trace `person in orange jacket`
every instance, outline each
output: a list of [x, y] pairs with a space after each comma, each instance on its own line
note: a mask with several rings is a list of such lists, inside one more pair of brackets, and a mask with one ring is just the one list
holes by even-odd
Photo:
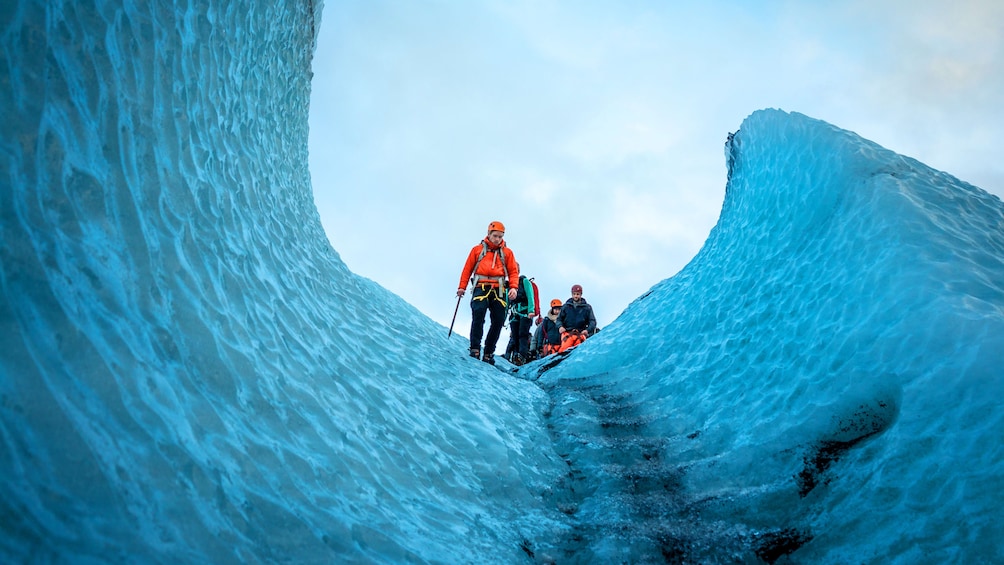
[[[508, 302], [516, 298], [519, 275], [519, 268], [512, 251], [507, 247], [503, 238], [505, 229], [501, 222], [494, 221], [489, 224], [486, 237], [471, 249], [462, 271], [456, 296], [461, 297], [465, 294], [468, 281], [474, 285], [471, 302], [472, 322], [470, 333], [470, 355], [494, 366], [494, 351], [503, 326]], [[490, 313], [490, 325], [484, 344], [484, 352], [481, 356], [481, 341], [484, 330], [485, 316]]]

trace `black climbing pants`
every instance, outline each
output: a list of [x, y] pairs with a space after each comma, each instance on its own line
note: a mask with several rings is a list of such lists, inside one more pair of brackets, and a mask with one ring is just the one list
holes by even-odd
[[490, 326], [484, 344], [484, 354], [493, 354], [504, 323], [507, 305], [504, 296], [500, 296], [497, 287], [486, 285], [477, 285], [474, 289], [471, 302], [472, 316], [472, 323], [470, 333], [470, 349], [480, 349], [486, 314], [490, 313]]

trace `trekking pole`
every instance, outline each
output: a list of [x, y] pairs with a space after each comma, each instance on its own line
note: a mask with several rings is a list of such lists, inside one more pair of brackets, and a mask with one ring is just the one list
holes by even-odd
[[452, 330], [455, 322], [462, 296], [458, 296], [457, 303], [451, 324], [449, 329], [448, 338], [452, 335]]

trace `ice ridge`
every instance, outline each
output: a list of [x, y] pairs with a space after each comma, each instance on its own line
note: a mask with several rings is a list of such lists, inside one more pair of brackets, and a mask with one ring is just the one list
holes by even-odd
[[[989, 562], [1001, 558], [1001, 547], [990, 526], [999, 519], [997, 487], [1003, 464], [993, 430], [1004, 423], [996, 398], [1004, 385], [999, 367], [1004, 346], [1004, 207], [995, 196], [831, 125], [796, 113], [765, 109], [751, 115], [725, 145], [728, 185], [720, 219], [700, 252], [679, 274], [656, 285], [575, 355], [540, 375], [546, 389], [561, 390], [559, 406], [574, 401], [574, 416], [558, 414], [568, 427], [592, 406], [591, 435], [611, 428], [603, 413], [631, 413], [634, 453], [600, 450], [620, 467], [622, 483], [642, 470], [670, 485], [631, 496], [635, 509], [628, 544], [613, 549], [597, 540], [593, 555], [633, 560], [644, 542], [650, 555], [665, 551], [686, 561], [725, 561], [732, 552], [777, 558], [790, 553], [801, 562]], [[566, 449], [566, 458], [586, 474], [609, 475], [592, 443]], [[595, 531], [615, 525], [598, 515]]]

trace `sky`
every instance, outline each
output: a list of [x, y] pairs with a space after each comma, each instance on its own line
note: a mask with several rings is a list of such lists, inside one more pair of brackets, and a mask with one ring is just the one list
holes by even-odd
[[[756, 109], [779, 108], [821, 119], [1004, 197], [1004, 35], [1004, 3], [997, 0], [737, 1], [481, 1], [329, 0], [324, 6], [313, 66], [309, 147], [310, 170], [317, 209], [331, 244], [351, 270], [386, 287], [444, 326], [451, 326], [463, 261], [494, 219], [506, 224], [506, 241], [524, 272], [538, 283], [541, 303], [569, 297], [571, 284], [581, 284], [602, 328], [656, 283], [674, 275], [696, 255], [717, 220], [725, 193], [724, 141]], [[469, 335], [470, 312], [467, 298], [461, 302], [453, 332]]]

